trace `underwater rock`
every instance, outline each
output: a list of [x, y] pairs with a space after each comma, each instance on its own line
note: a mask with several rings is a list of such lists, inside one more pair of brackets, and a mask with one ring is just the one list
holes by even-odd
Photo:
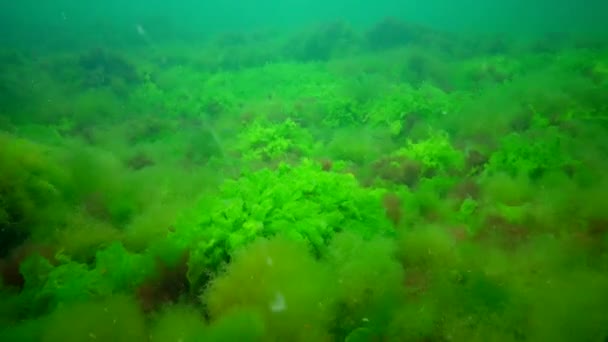
[[521, 223], [510, 222], [507, 218], [497, 214], [490, 214], [483, 219], [483, 228], [476, 237], [476, 241], [495, 241], [504, 248], [509, 249], [516, 248], [526, 241], [527, 241], [531, 234], [529, 226], [525, 224]]
[[400, 133], [398, 137], [402, 138], [403, 137], [407, 137], [417, 124], [421, 123], [424, 121], [422, 115], [416, 112], [411, 112], [406, 115], [405, 114], [402, 120], [402, 128]]
[[[11, 226], [9, 222], [0, 222], [0, 258], [7, 256], [11, 250], [23, 242], [28, 238], [29, 234], [25, 231], [18, 228], [20, 227]], [[2, 214], [0, 211], [0, 215]]]
[[480, 187], [478, 183], [471, 179], [466, 179], [460, 183], [455, 186], [451, 191], [450, 195], [454, 198], [461, 200], [465, 200], [466, 198], [470, 198], [475, 200], [479, 198], [481, 192]]
[[131, 169], [137, 171], [156, 164], [154, 160], [152, 160], [149, 156], [142, 152], [136, 154], [130, 158], [126, 161], [126, 165]]
[[7, 255], [0, 260], [0, 276], [2, 284], [22, 290], [25, 284], [25, 279], [20, 270], [21, 263], [29, 257], [33, 255], [37, 254], [48, 260], [51, 264], [55, 264], [57, 261], [55, 258], [56, 252], [56, 248], [42, 244], [35, 244], [30, 242], [26, 242], [15, 248]]
[[419, 162], [403, 157], [399, 156], [397, 157], [392, 157], [382, 158], [373, 164], [373, 168], [377, 176], [383, 179], [400, 184], [404, 184], [411, 188], [417, 184], [422, 174], [422, 166]]
[[522, 113], [517, 115], [511, 120], [510, 125], [511, 130], [517, 132], [523, 132], [529, 129], [532, 123], [532, 119], [530, 115], [526, 113]]
[[401, 221], [402, 217], [401, 199], [397, 195], [393, 193], [388, 193], [383, 196], [382, 202], [387, 218], [392, 222], [395, 227], [397, 227]]
[[428, 34], [427, 30], [424, 29], [419, 26], [408, 23], [395, 18], [388, 17], [379, 22], [368, 31], [366, 36], [368, 44], [375, 49], [388, 49], [409, 44], [422, 42]]
[[325, 61], [340, 53], [351, 50], [351, 48], [357, 46], [359, 39], [355, 31], [347, 24], [340, 21], [336, 21], [319, 26], [315, 29], [291, 41], [286, 45], [285, 50], [297, 60], [304, 61]]
[[323, 172], [324, 171], [331, 171], [333, 167], [333, 162], [331, 159], [325, 158], [321, 160], [321, 164]]
[[84, 78], [84, 85], [91, 87], [101, 87], [111, 85], [114, 79], [118, 79], [127, 84], [134, 84], [139, 82], [140, 78], [134, 66], [124, 59], [124, 58], [100, 48], [89, 51], [79, 57], [78, 63], [85, 73]]
[[157, 259], [156, 264], [156, 273], [148, 279], [136, 289], [136, 295], [143, 310], [147, 312], [158, 309], [162, 304], [174, 303], [179, 300], [182, 296], [188, 293], [190, 286], [187, 275], [188, 269], [188, 263], [190, 256], [189, 251], [185, 251], [181, 256], [175, 265], [171, 265], [161, 259]]
[[467, 154], [465, 163], [467, 171], [471, 171], [475, 170], [474, 174], [479, 174], [483, 170], [483, 166], [488, 162], [489, 158], [488, 156], [482, 153], [477, 150], [470, 150]]

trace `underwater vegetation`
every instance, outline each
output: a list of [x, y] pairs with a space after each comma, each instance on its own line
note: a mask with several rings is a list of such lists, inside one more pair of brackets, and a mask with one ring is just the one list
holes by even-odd
[[125, 48], [119, 44], [45, 53], [44, 59], [29, 51], [0, 50], [0, 341], [606, 341], [608, 337], [608, 191], [608, 42], [587, 44], [569, 36], [519, 40], [515, 38], [455, 35], [388, 18], [362, 31], [340, 21], [293, 32], [226, 33], [211, 37], [200, 46], [186, 43]]

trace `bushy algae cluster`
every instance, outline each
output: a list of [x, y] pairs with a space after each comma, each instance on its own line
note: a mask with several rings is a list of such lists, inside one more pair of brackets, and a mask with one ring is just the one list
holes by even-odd
[[608, 44], [571, 37], [523, 39], [458, 36], [388, 19], [360, 32], [340, 22], [300, 32], [219, 35], [199, 45], [158, 41], [152, 54], [149, 46], [131, 48], [120, 45], [66, 52], [44, 51], [45, 59], [34, 58], [31, 51], [5, 50], [0, 52], [0, 300], [0, 341], [604, 341], [608, 336], [608, 127]]

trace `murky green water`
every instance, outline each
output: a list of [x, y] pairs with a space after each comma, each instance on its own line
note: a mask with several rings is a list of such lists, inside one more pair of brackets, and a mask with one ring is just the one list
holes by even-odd
[[0, 341], [605, 341], [608, 337], [608, 139], [608, 30], [605, 5], [599, 1], [550, 3], [447, 1], [416, 2], [365, 1], [120, 1], [28, 1], [0, 4]]

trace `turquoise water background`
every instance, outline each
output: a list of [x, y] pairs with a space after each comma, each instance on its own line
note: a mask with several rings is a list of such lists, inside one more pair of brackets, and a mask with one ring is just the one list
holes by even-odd
[[605, 34], [608, 30], [607, 20], [608, 2], [599, 0], [579, 1], [530, 1], [518, 0], [504, 1], [442, 0], [420, 1], [388, 1], [338, 0], [330, 1], [280, 0], [200, 1], [190, 0], [172, 1], [150, 0], [125, 1], [121, 0], [96, 1], [48, 0], [38, 1], [27, 0], [0, 4], [2, 40], [6, 43], [41, 45], [72, 41], [96, 42], [112, 38], [117, 39], [134, 34], [138, 24], [156, 39], [197, 39], [205, 34], [218, 31], [249, 30], [273, 28], [296, 28], [321, 22], [343, 20], [354, 26], [367, 26], [386, 16], [392, 16], [441, 29], [453, 31], [470, 31], [509, 34], [522, 34], [564, 32], [590, 34]]

